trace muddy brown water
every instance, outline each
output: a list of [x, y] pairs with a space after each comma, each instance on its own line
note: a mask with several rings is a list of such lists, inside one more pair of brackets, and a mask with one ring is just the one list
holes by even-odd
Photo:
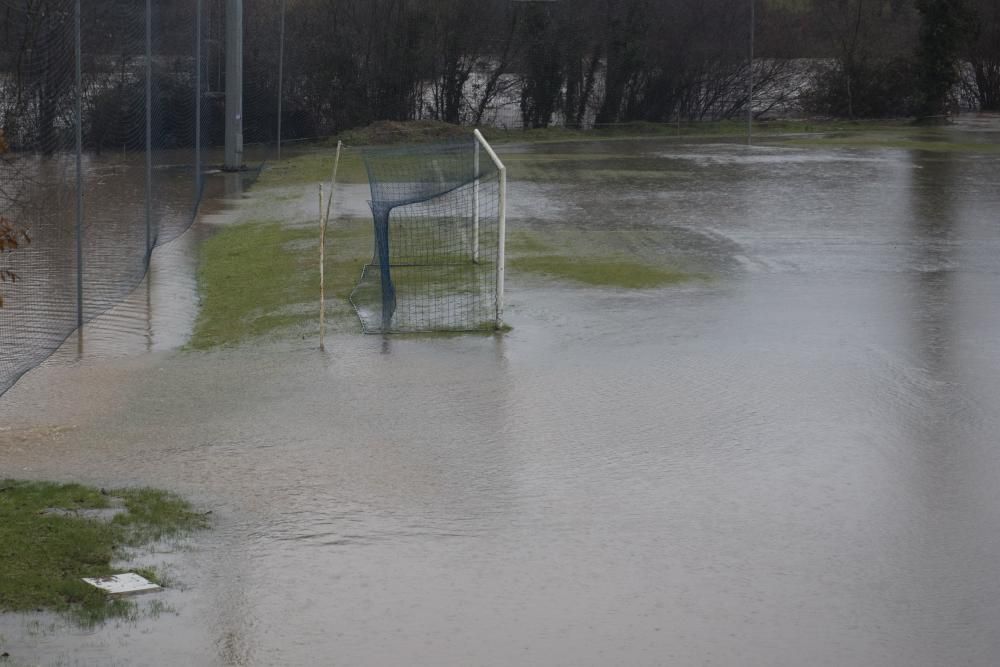
[[[161, 596], [167, 612], [84, 632], [45, 615], [0, 617], [0, 645], [27, 664], [664, 665], [995, 665], [1000, 655], [1000, 447], [1000, 207], [1000, 155], [647, 142], [508, 147], [506, 153], [576, 154], [548, 178], [545, 167], [513, 174], [511, 227], [544, 231], [548, 225], [625, 229], [624, 241], [645, 257], [685, 258], [713, 279], [645, 292], [584, 288], [512, 273], [508, 287], [509, 335], [431, 339], [331, 335], [323, 355], [310, 340], [287, 340], [207, 353], [176, 351], [195, 312], [182, 308], [166, 320], [163, 346], [132, 345], [159, 325], [97, 336], [102, 345], [78, 358], [63, 350], [0, 399], [0, 476], [75, 480], [108, 486], [148, 484], [177, 491], [213, 513], [214, 529], [142, 558], [164, 569], [175, 585]], [[153, 255], [186, 295], [192, 292], [184, 238]], [[623, 156], [614, 169], [641, 172], [632, 179], [610, 178], [602, 152]]]

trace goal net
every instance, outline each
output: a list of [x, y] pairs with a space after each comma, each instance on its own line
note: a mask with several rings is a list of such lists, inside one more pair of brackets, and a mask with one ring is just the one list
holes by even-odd
[[477, 129], [471, 139], [443, 144], [367, 149], [363, 153], [370, 184], [374, 235], [374, 252], [350, 298], [367, 333], [488, 330], [502, 327], [506, 175], [503, 165]]

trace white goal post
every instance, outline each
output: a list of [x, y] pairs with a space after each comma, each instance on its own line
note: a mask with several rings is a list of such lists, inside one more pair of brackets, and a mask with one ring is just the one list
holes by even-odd
[[474, 184], [473, 261], [478, 263], [479, 229], [479, 159], [480, 145], [485, 151], [496, 167], [499, 173], [498, 231], [498, 240], [496, 274], [496, 326], [499, 330], [503, 325], [504, 294], [506, 204], [506, 193], [507, 189], [506, 168], [493, 149], [479, 130], [475, 129], [473, 134], [475, 138], [475, 151], [474, 164], [477, 178]]

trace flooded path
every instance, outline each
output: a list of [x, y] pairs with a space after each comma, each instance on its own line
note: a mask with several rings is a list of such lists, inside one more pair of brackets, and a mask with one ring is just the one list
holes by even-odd
[[653, 665], [994, 665], [1000, 652], [1000, 485], [1000, 410], [1000, 212], [999, 155], [646, 142], [511, 147], [512, 230], [556, 225], [628, 232], [615, 238], [643, 257], [684, 257], [712, 279], [648, 292], [583, 288], [512, 274], [508, 287], [511, 333], [501, 338], [383, 338], [337, 334], [320, 354], [313, 341], [295, 340], [206, 353], [177, 352], [156, 344], [149, 353], [50, 363], [24, 377], [0, 402], [0, 476], [76, 480], [104, 485], [147, 484], [174, 490], [214, 513], [216, 526], [162, 559], [179, 585], [163, 597], [177, 612], [91, 632], [34, 625], [27, 617], [0, 617], [0, 632], [11, 655], [42, 664]]

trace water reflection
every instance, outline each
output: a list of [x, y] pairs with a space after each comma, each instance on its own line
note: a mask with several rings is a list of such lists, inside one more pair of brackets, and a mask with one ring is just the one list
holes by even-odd
[[916, 589], [937, 600], [932, 614], [927, 615], [925, 632], [934, 639], [932, 658], [938, 665], [951, 660], [946, 648], [957, 642], [975, 643], [982, 622], [991, 616], [992, 602], [1000, 593], [993, 566], [981, 557], [1000, 548], [997, 513], [980, 486], [984, 470], [996, 470], [994, 426], [983, 413], [982, 396], [976, 396], [976, 367], [994, 355], [995, 350], [969, 345], [969, 332], [996, 327], [996, 298], [982, 299], [982, 263], [963, 249], [984, 245], [996, 249], [995, 233], [983, 239], [983, 231], [993, 225], [993, 213], [983, 214], [974, 202], [987, 193], [969, 189], [971, 161], [952, 154], [915, 154], [911, 214], [915, 265], [910, 296], [914, 362], [920, 372], [914, 391], [918, 401], [910, 415], [908, 433], [912, 437], [913, 473], [907, 478], [928, 510], [920, 519], [923, 534], [921, 558], [913, 563]]

